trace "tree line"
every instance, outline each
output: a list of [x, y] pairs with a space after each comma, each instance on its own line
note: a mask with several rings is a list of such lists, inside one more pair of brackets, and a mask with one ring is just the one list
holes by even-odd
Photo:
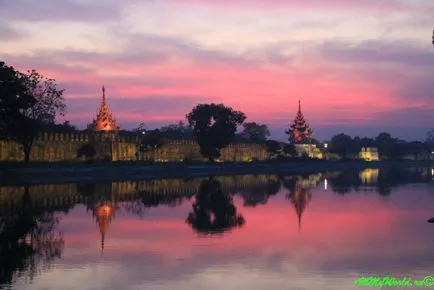
[[409, 142], [396, 138], [385, 132], [378, 134], [375, 138], [359, 137], [352, 137], [343, 133], [333, 136], [328, 144], [328, 151], [337, 154], [343, 158], [357, 158], [358, 155], [362, 147], [373, 147], [377, 148], [381, 159], [395, 160], [410, 156], [415, 160], [422, 159], [426, 159], [427, 156], [431, 155], [434, 150], [434, 129], [427, 133], [427, 136], [424, 142], [420, 141], [413, 141]]

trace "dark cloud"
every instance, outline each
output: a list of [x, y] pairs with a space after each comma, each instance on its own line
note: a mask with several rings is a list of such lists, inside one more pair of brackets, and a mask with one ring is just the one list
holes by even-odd
[[0, 39], [3, 41], [18, 40], [23, 38], [27, 35], [23, 31], [16, 29], [6, 23], [1, 23], [1, 20], [0, 23]]
[[[68, 64], [67, 62], [60, 59], [56, 59], [56, 54], [51, 55], [47, 53], [38, 53], [30, 55], [11, 55], [5, 54], [4, 57], [5, 62], [15, 67], [19, 70], [23, 72], [34, 69], [38, 71], [45, 70], [53, 71], [60, 74], [68, 73], [69, 74], [74, 74], [83, 75], [95, 73], [95, 69], [78, 63], [72, 64]], [[56, 76], [46, 76], [52, 78], [56, 78]]]
[[[126, 50], [138, 50], [142, 55], [149, 51], [161, 53], [167, 57], [174, 57], [185, 60], [211, 65], [216, 64], [221, 65], [244, 66], [254, 65], [258, 63], [245, 59], [244, 55], [232, 53], [206, 48], [194, 41], [185, 38], [161, 36], [154, 34], [143, 34], [131, 34], [127, 37], [128, 43]], [[125, 36], [124, 31], [118, 31], [120, 37]]]
[[385, 112], [374, 114], [370, 123], [373, 124], [399, 124], [404, 129], [407, 127], [431, 127], [434, 123], [434, 116], [432, 108], [420, 107], [415, 108], [393, 109], [387, 112]]
[[353, 45], [341, 42], [326, 42], [319, 49], [321, 57], [337, 64], [341, 68], [335, 71], [334, 76], [339, 78], [344, 75], [349, 76], [360, 77], [374, 84], [389, 87], [391, 91], [391, 96], [398, 99], [403, 99], [414, 102], [423, 101], [427, 102], [432, 101], [431, 106], [434, 104], [434, 83], [431, 78], [434, 74], [434, 55], [431, 42], [425, 47], [420, 47], [413, 45], [410, 41], [388, 42], [378, 40], [376, 41], [365, 41], [358, 45]]
[[374, 41], [365, 41], [357, 45], [336, 41], [327, 41], [319, 48], [321, 56], [325, 59], [330, 59], [344, 62], [370, 64], [394, 64], [407, 67], [410, 69], [417, 67], [432, 67], [434, 63], [434, 57], [432, 51], [432, 44], [428, 47], [422, 48], [412, 45], [411, 41], [405, 41], [387, 42], [379, 40]]
[[42, 67], [56, 63], [62, 64], [66, 63], [74, 63], [76, 66], [96, 68], [104, 68], [109, 71], [112, 65], [123, 66], [126, 70], [128, 66], [135, 67], [150, 65], [160, 65], [165, 63], [174, 58], [180, 59], [184, 61], [206, 65], [209, 67], [215, 65], [237, 66], [250, 67], [263, 64], [281, 62], [282, 58], [277, 51], [270, 51], [269, 56], [262, 60], [246, 59], [244, 55], [211, 49], [205, 48], [196, 42], [176, 37], [166, 37], [149, 34], [133, 34], [129, 35], [119, 31], [113, 36], [126, 39], [126, 45], [121, 51], [112, 53], [103, 53], [86, 51], [68, 50], [39, 50], [25, 55], [9, 54], [5, 55], [6, 59], [13, 63], [21, 63], [30, 66], [38, 66]]

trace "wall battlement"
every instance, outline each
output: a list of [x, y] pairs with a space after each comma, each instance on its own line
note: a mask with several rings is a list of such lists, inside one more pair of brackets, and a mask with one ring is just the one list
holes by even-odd
[[[140, 160], [145, 161], [168, 162], [195, 161], [204, 160], [200, 153], [200, 148], [194, 139], [170, 138], [163, 138], [163, 146], [156, 150], [140, 153], [137, 148], [140, 139], [140, 135], [115, 134], [104, 132], [55, 133], [49, 132], [43, 132], [36, 137], [30, 156], [30, 161], [42, 162], [79, 161], [83, 162], [87, 159], [83, 156], [79, 156], [79, 149], [88, 144], [92, 145], [97, 153], [96, 159], [104, 159], [114, 161], [135, 161]], [[269, 158], [265, 144], [247, 143], [234, 142], [222, 150], [221, 154], [220, 161], [241, 161], [264, 160]], [[20, 144], [13, 141], [0, 141], [0, 161], [23, 161], [24, 157]]]

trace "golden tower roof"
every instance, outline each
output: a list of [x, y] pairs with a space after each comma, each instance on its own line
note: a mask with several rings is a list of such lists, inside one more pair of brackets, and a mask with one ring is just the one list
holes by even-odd
[[308, 139], [312, 137], [313, 132], [305, 118], [302, 112], [301, 107], [301, 102], [299, 99], [298, 106], [298, 110], [296, 116], [294, 120], [290, 125], [289, 129], [285, 132], [290, 135], [291, 140], [296, 143], [304, 143]]
[[94, 122], [94, 130], [97, 131], [116, 131], [120, 130], [120, 128], [117, 124], [115, 119], [110, 111], [109, 107], [108, 106], [105, 94], [105, 88], [103, 85], [102, 90], [102, 100], [98, 111], [96, 120]]

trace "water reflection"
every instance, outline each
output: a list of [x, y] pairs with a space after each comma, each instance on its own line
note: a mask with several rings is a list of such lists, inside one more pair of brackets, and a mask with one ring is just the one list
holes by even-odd
[[430, 182], [429, 168], [411, 168], [404, 170], [398, 167], [389, 168], [380, 170], [375, 168], [365, 169], [359, 172], [355, 171], [348, 171], [342, 172], [329, 179], [328, 181], [333, 191], [343, 195], [353, 191], [357, 192], [364, 191], [375, 191], [382, 196], [389, 196], [391, 193], [393, 188], [407, 183], [423, 183]]
[[[59, 218], [55, 215], [54, 211], [48, 211], [45, 209], [36, 209], [33, 205], [33, 201], [29, 191], [29, 187], [24, 187], [24, 193], [15, 205], [12, 211], [2, 212], [0, 219], [0, 286], [6, 284], [10, 284], [18, 277], [25, 276], [32, 280], [40, 270], [49, 268], [54, 260], [61, 257], [64, 244], [63, 237], [61, 233], [56, 232], [56, 226], [59, 222]], [[68, 210], [66, 209], [58, 208], [55, 210]]]
[[[205, 283], [222, 283], [222, 289], [236, 288], [263, 289], [314, 289], [348, 289], [352, 287], [352, 279], [362, 273], [381, 275], [389, 271], [405, 274], [430, 272], [434, 256], [429, 254], [434, 235], [425, 219], [432, 216], [432, 187], [431, 168], [398, 169], [380, 170], [374, 168], [358, 172], [331, 172], [301, 175], [282, 175], [234, 176], [130, 182], [70, 184], [23, 187], [0, 187], [0, 286], [24, 289], [67, 289], [63, 283], [74, 273], [79, 288], [134, 289], [207, 289]], [[217, 278], [222, 276], [229, 277], [224, 281]], [[368, 194], [350, 194], [364, 191]], [[328, 192], [322, 187], [327, 184]]]
[[295, 208], [298, 220], [298, 227], [301, 231], [301, 221], [303, 213], [310, 201], [312, 197], [311, 189], [317, 186], [321, 181], [323, 174], [312, 174], [314, 175], [302, 176], [293, 176], [281, 177], [284, 188], [289, 192], [286, 196], [291, 202], [291, 203]]
[[198, 193], [195, 197], [195, 201], [192, 206], [192, 210], [188, 215], [187, 222], [197, 233], [204, 233], [213, 234], [231, 230], [232, 228], [241, 227], [245, 222], [244, 217], [237, 211], [232, 198], [228, 193], [223, 193], [220, 181], [210, 176], [209, 180], [203, 181], [200, 186]]

